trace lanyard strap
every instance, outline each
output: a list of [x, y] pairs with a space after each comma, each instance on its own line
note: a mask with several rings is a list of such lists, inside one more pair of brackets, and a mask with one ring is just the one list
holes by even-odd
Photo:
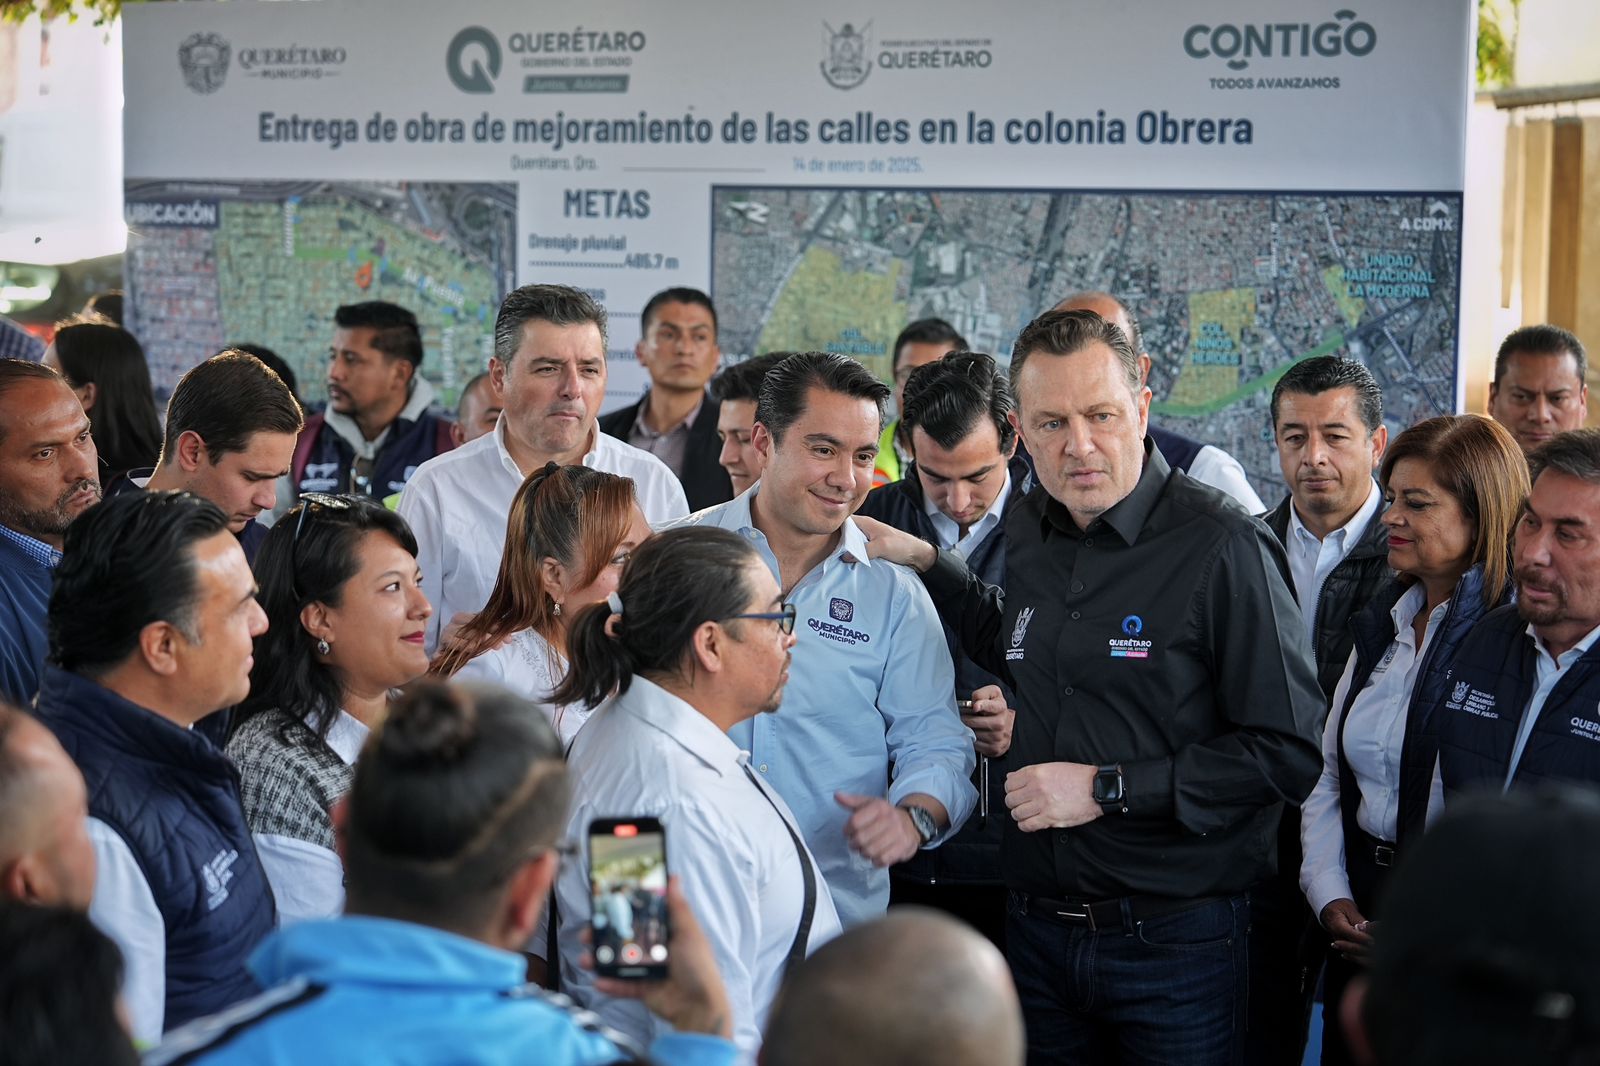
[[751, 782], [772, 807], [787, 830], [794, 845], [801, 868], [804, 882], [804, 899], [801, 917], [795, 939], [789, 950], [785, 966], [785, 974], [789, 973], [805, 956], [815, 911], [817, 890], [816, 877], [810, 854], [796, 830], [747, 764], [740, 764]]

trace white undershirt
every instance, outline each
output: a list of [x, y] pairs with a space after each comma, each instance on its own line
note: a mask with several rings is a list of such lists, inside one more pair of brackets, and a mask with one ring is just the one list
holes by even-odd
[[89, 913], [92, 923], [115, 943], [123, 955], [124, 969], [122, 995], [134, 1040], [142, 1046], [152, 1046], [160, 1041], [163, 1029], [165, 1000], [165, 925], [148, 883], [128, 844], [116, 830], [98, 818], [88, 817], [87, 828], [97, 862], [95, 887]]

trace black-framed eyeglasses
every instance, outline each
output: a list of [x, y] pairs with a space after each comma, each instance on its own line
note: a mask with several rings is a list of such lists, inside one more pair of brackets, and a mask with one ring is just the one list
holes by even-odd
[[785, 635], [793, 634], [797, 617], [797, 607], [791, 603], [785, 603], [779, 612], [770, 612], [743, 613], [730, 616], [728, 620], [740, 619], [761, 620], [766, 620], [778, 622], [780, 631]]
[[348, 510], [354, 505], [350, 499], [337, 495], [319, 492], [306, 492], [299, 495], [300, 510], [293, 532], [290, 551], [291, 589], [298, 600], [300, 593], [298, 586], [297, 560], [298, 546], [308, 516], [314, 507], [321, 507], [341, 511]]

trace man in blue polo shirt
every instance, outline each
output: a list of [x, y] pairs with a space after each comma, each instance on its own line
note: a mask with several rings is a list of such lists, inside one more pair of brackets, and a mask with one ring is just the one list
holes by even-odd
[[31, 702], [38, 688], [40, 670], [47, 650], [46, 620], [53, 572], [60, 559], [65, 530], [71, 521], [101, 499], [97, 451], [90, 432], [90, 422], [73, 391], [56, 372], [36, 362], [0, 358], [0, 698], [23, 706]]
[[1530, 455], [1533, 488], [1514, 535], [1513, 555], [1517, 602], [1489, 613], [1467, 635], [1450, 674], [1444, 702], [1436, 717], [1440, 734], [1440, 768], [1447, 806], [1465, 792], [1519, 789], [1558, 779], [1600, 786], [1600, 605], [1600, 430], [1586, 429], [1559, 434]]
[[751, 442], [764, 459], [763, 479], [735, 500], [700, 512], [684, 521], [734, 530], [755, 544], [798, 612], [793, 667], [780, 711], [736, 726], [729, 734], [789, 805], [832, 891], [837, 911], [847, 926], [882, 913], [889, 895], [888, 867], [941, 842], [963, 823], [976, 803], [974, 738], [955, 711], [953, 667], [938, 617], [918, 578], [904, 567], [868, 559], [865, 537], [850, 517], [869, 491], [888, 390], [857, 362], [834, 353], [793, 354], [768, 372], [760, 390]]

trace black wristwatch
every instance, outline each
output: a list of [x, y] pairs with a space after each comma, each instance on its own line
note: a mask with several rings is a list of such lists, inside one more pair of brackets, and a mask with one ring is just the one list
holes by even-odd
[[1092, 794], [1094, 801], [1100, 805], [1105, 813], [1128, 813], [1125, 782], [1121, 765], [1107, 765], [1098, 768], [1093, 781]]
[[938, 827], [934, 818], [928, 810], [920, 805], [907, 803], [900, 807], [907, 812], [920, 839], [920, 845], [925, 845], [937, 835]]

